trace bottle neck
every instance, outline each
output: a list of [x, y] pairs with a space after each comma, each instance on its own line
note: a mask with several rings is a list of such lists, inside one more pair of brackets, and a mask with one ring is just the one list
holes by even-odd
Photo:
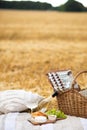
[[58, 96], [58, 92], [56, 90], [52, 95], [52, 97]]

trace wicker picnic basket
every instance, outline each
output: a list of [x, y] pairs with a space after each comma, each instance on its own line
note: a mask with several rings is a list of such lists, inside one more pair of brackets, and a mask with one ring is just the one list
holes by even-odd
[[59, 93], [57, 97], [58, 105], [59, 109], [61, 110], [66, 114], [74, 116], [82, 117], [87, 118], [87, 97], [83, 96], [80, 92], [79, 94], [79, 90], [78, 92], [74, 87], [74, 85], [78, 77], [83, 73], [87, 73], [87, 71], [82, 71], [78, 73], [75, 77], [73, 81], [71, 89], [66, 91], [66, 92], [60, 94]]

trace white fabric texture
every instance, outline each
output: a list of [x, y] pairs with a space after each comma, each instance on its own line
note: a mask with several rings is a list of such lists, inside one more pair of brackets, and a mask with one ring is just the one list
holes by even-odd
[[45, 124], [41, 126], [41, 130], [54, 130], [53, 124]]
[[80, 118], [82, 125], [84, 129], [85, 130], [87, 130], [87, 119], [81, 118]]
[[[41, 126], [41, 130], [81, 130], [85, 130], [81, 122], [80, 123], [80, 118], [78, 117], [71, 116], [67, 116], [67, 118], [63, 120], [59, 120], [55, 122], [57, 123], [51, 124], [47, 124], [43, 126]], [[87, 122], [87, 121], [85, 118], [86, 122]], [[50, 128], [51, 129], [49, 129], [49, 128]]]
[[79, 93], [85, 97], [87, 98], [87, 89], [80, 91]]
[[[87, 129], [83, 129], [87, 127], [83, 127], [87, 124], [87, 119], [82, 118], [82, 119], [78, 117], [71, 116], [67, 116], [67, 119], [61, 120], [59, 120], [52, 124], [53, 123], [49, 124], [39, 125], [34, 125], [28, 121], [30, 119], [31, 115], [28, 113], [19, 113], [16, 117], [16, 114], [14, 118], [13, 114], [14, 116], [14, 113], [10, 114], [8, 118], [8, 115], [9, 114], [6, 114], [0, 115], [0, 130], [9, 130], [7, 129], [6, 129], [5, 125], [6, 119], [7, 117], [7, 119], [10, 118], [10, 115], [11, 115], [11, 119], [12, 117], [14, 121], [12, 122], [9, 121], [11, 120], [8, 120], [8, 125], [10, 125], [12, 123], [15, 124], [15, 130], [87, 130]], [[83, 125], [82, 123], [83, 121]], [[10, 130], [12, 130], [11, 128]]]
[[41, 96], [40, 95], [35, 93], [29, 92], [22, 90], [7, 90], [5, 91], [1, 91], [0, 94], [0, 113], [16, 112], [24, 111], [25, 110], [29, 108], [29, 109], [33, 109], [37, 108], [39, 103], [45, 98]]
[[16, 119], [19, 113], [8, 113], [5, 119], [5, 130], [15, 130], [16, 123]]

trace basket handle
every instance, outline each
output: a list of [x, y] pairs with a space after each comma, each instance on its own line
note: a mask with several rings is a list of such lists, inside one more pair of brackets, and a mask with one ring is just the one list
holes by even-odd
[[72, 83], [72, 87], [74, 90], [74, 87], [76, 80], [79, 76], [79, 75], [83, 73], [87, 73], [87, 70], [83, 70], [85, 71], [79, 71], [81, 72], [77, 73]]

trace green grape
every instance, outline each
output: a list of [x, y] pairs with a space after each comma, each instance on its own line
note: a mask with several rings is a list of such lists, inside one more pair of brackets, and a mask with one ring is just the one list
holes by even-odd
[[52, 109], [46, 112], [47, 115], [56, 115], [58, 119], [59, 118], [66, 118], [66, 115], [64, 114], [65, 113], [60, 110]]

